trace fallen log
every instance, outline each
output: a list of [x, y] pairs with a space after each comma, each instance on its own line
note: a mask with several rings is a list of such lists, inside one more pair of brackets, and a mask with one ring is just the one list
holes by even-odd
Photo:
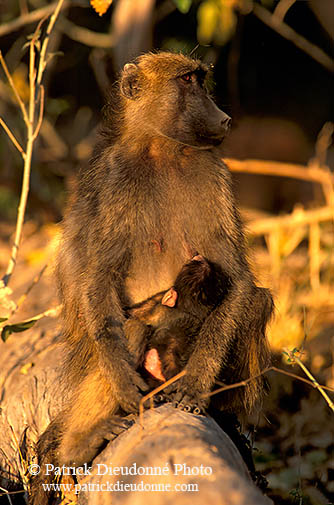
[[168, 404], [145, 412], [142, 424], [138, 421], [126, 432], [121, 435], [112, 443], [94, 460], [90, 474], [78, 481], [79, 505], [151, 505], [155, 504], [199, 505], [211, 503], [218, 505], [266, 505], [273, 503], [258, 490], [251, 480], [247, 469], [237, 449], [230, 439], [210, 417], [199, 416], [181, 411]]
[[[231, 440], [212, 418], [183, 412], [168, 404], [145, 412], [141, 424], [138, 418], [133, 426], [113, 441], [98, 455], [84, 475], [77, 475], [77, 484], [70, 478], [69, 484], [63, 478], [65, 499], [75, 499], [79, 505], [135, 505], [204, 504], [213, 502], [217, 505], [264, 505], [272, 503], [253, 483], [239, 452]], [[62, 407], [65, 392], [59, 386], [57, 367], [62, 365], [61, 348], [55, 339], [49, 336], [41, 340], [31, 337], [31, 329], [20, 343], [13, 341], [2, 344], [1, 373], [2, 381], [0, 427], [0, 487], [10, 491], [26, 487], [29, 481], [29, 466], [32, 462], [34, 444], [38, 436], [46, 427], [50, 420]], [[33, 364], [23, 375], [21, 366], [27, 363]], [[14, 505], [17, 495], [11, 495], [11, 500]], [[31, 343], [31, 353], [27, 352]]]

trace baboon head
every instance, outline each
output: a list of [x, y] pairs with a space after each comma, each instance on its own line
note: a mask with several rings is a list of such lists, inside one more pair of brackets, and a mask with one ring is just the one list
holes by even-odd
[[121, 75], [120, 86], [120, 92], [124, 101], [125, 127], [140, 129], [149, 136], [161, 135], [192, 146], [210, 146], [220, 144], [231, 126], [231, 118], [217, 107], [209, 95], [206, 84], [208, 73], [208, 67], [200, 61], [189, 58], [181, 54], [162, 52], [155, 54], [151, 53], [141, 56], [133, 63], [126, 64]]

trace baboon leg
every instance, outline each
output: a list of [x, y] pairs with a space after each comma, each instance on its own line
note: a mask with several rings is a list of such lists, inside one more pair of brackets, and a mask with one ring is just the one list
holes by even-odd
[[81, 466], [85, 463], [90, 463], [106, 445], [134, 423], [119, 416], [114, 415], [109, 418], [100, 419], [93, 424], [91, 424], [89, 429], [86, 428], [74, 431], [72, 428], [65, 432], [59, 443], [58, 456], [58, 464], [68, 466]]
[[47, 475], [46, 468], [47, 463], [55, 465], [57, 459], [56, 455], [59, 442], [62, 432], [62, 426], [59, 417], [52, 422], [41, 436], [37, 444], [36, 450], [38, 457], [38, 463], [40, 467], [39, 474], [31, 477], [30, 488], [29, 505], [46, 505], [53, 504], [53, 500], [55, 496], [55, 491], [42, 487], [45, 486], [51, 486], [53, 479], [53, 475]]
[[113, 438], [129, 425], [127, 421], [122, 422], [122, 418], [114, 416], [119, 407], [108, 381], [102, 376], [98, 370], [94, 370], [93, 372], [88, 374], [80, 385], [74, 397], [75, 401], [68, 407], [65, 417], [65, 424], [58, 448], [58, 460], [60, 464], [80, 466], [86, 462], [92, 461], [111, 436]]
[[80, 466], [93, 460], [106, 444], [131, 425], [131, 421], [115, 415], [118, 405], [112, 393], [109, 383], [96, 370], [87, 375], [74, 394], [75, 401], [71, 401], [67, 408], [60, 412], [41, 436], [37, 445], [38, 464], [40, 465], [40, 473], [31, 479], [31, 505], [50, 505], [54, 496], [54, 491], [44, 489], [43, 484], [53, 483], [54, 474], [46, 475], [49, 465], [60, 466]]

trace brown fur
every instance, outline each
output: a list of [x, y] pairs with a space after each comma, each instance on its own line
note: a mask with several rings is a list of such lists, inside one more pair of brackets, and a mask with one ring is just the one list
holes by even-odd
[[[48, 462], [79, 465], [93, 458], [117, 429], [114, 415], [117, 405], [125, 412], [135, 412], [147, 385], [136, 369], [136, 363], [129, 350], [123, 327], [126, 318], [125, 307], [133, 305], [169, 288], [184, 264], [195, 254], [200, 254], [219, 265], [230, 280], [228, 292], [222, 301], [205, 319], [186, 367], [187, 373], [178, 383], [176, 394], [184, 403], [195, 404], [200, 402], [202, 393], [211, 391], [217, 378], [229, 383], [244, 379], [267, 364], [268, 356], [264, 330], [272, 310], [272, 300], [269, 291], [256, 287], [246, 256], [243, 231], [232, 188], [230, 173], [221, 159], [220, 146], [231, 120], [213, 104], [205, 88], [206, 66], [181, 54], [160, 53], [142, 55], [135, 63], [125, 66], [120, 80], [104, 110], [105, 126], [89, 167], [81, 169], [76, 193], [71, 200], [65, 216], [57, 272], [60, 297], [63, 304], [63, 332], [67, 348], [67, 359], [63, 369], [67, 386], [72, 392], [72, 399], [41, 437], [37, 447], [39, 465]], [[219, 399], [223, 409], [249, 409], [262, 391], [262, 381], [258, 380]], [[41, 490], [41, 483], [46, 481], [43, 472], [32, 481], [32, 504], [45, 505], [53, 498]]]
[[[184, 369], [195, 347], [200, 334], [201, 326], [210, 313], [221, 303], [229, 288], [229, 279], [218, 265], [214, 264], [201, 256], [197, 256], [182, 267], [170, 290], [158, 294], [130, 308], [127, 312], [131, 317], [124, 323], [124, 331], [128, 341], [131, 354], [135, 357], [136, 366], [153, 387], [158, 385], [163, 381], [169, 379]], [[153, 360], [148, 370], [147, 361], [153, 352]]]

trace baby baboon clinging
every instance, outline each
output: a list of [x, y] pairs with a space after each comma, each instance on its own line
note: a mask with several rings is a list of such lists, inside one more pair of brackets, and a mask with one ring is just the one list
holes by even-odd
[[[42, 436], [37, 447], [39, 463], [56, 462], [60, 465], [72, 463], [78, 465], [93, 459], [115, 426], [115, 404], [125, 412], [137, 412], [139, 402], [148, 386], [138, 372], [123, 330], [126, 314], [125, 309], [169, 288], [184, 264], [197, 253], [218, 264], [229, 280], [227, 291], [221, 301], [205, 319], [186, 365], [187, 374], [175, 384], [175, 398], [185, 404], [203, 406], [202, 394], [211, 390], [217, 378], [229, 384], [256, 374], [267, 364], [268, 353], [265, 335], [266, 325], [272, 311], [272, 299], [269, 291], [256, 286], [246, 258], [243, 230], [233, 194], [230, 173], [222, 160], [220, 146], [230, 126], [231, 119], [213, 103], [206, 89], [207, 66], [182, 54], [162, 53], [141, 55], [134, 63], [125, 65], [113, 97], [105, 108], [104, 130], [88, 169], [82, 169], [78, 178], [78, 186], [65, 215], [62, 241], [58, 262], [58, 279], [60, 298], [63, 304], [63, 332], [67, 348], [67, 361], [64, 367], [67, 384], [72, 393], [72, 399]], [[234, 410], [249, 409], [261, 393], [263, 382], [259, 379], [220, 398], [221, 408]], [[49, 501], [40, 486], [45, 477], [42, 472], [32, 483], [33, 505], [43, 505]]]
[[224, 295], [228, 292], [229, 280], [218, 265], [210, 262], [198, 254], [182, 267], [171, 289], [165, 292], [159, 293], [146, 300], [135, 305], [128, 310], [129, 318], [124, 325], [124, 331], [129, 343], [129, 349], [135, 360], [136, 367], [152, 386], [157, 386], [160, 381], [168, 380], [185, 368], [186, 364], [194, 349], [202, 325], [207, 316], [222, 302]]

